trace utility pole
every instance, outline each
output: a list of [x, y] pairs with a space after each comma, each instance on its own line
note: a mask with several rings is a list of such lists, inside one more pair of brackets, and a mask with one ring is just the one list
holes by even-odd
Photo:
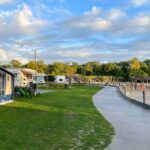
[[38, 89], [37, 78], [37, 50], [34, 51], [35, 55], [35, 79], [36, 89], [35, 96]]
[[37, 50], [34, 51], [35, 55], [35, 75], [36, 77], [37, 65]]

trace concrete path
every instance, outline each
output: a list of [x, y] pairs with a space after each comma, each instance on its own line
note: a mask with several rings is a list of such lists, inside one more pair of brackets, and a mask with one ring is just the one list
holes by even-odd
[[55, 92], [55, 90], [51, 90], [39, 89], [41, 90], [37, 90], [41, 93], [46, 93], [51, 92]]
[[101, 91], [96, 94], [93, 98], [94, 103], [97, 108], [113, 126], [115, 129], [116, 134], [113, 139], [113, 141], [107, 149], [108, 150], [150, 150], [150, 110], [147, 110], [135, 104], [130, 102], [123, 97], [122, 96], [119, 92], [117, 88], [111, 87], [106, 87]]

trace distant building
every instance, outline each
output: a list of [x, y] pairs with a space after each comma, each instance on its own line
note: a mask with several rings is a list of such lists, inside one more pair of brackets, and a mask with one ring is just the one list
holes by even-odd
[[47, 76], [43, 73], [38, 73], [33, 77], [35, 77], [35, 81], [39, 84], [44, 84], [45, 82], [45, 76]]
[[14, 82], [14, 75], [10, 72], [0, 67], [0, 105], [1, 103], [10, 102], [8, 101], [12, 100], [13, 96]]
[[61, 84], [62, 82], [62, 84], [67, 83], [67, 80], [65, 76], [55, 76], [55, 83], [57, 83]]
[[21, 70], [23, 73], [27, 78], [27, 84], [29, 87], [30, 83], [35, 83], [35, 77], [36, 71], [31, 69], [21, 69]]
[[22, 69], [6, 69], [10, 72], [13, 73], [15, 78], [14, 83], [15, 86], [20, 87], [26, 87], [28, 85], [28, 81], [27, 76], [20, 70]]
[[32, 83], [36, 83], [41, 84], [45, 83], [45, 78], [44, 80], [45, 74], [41, 73], [37, 73], [36, 71], [31, 69], [26, 69], [18, 68], [16, 69], [6, 69], [9, 71], [13, 74], [14, 74], [15, 78], [15, 83], [14, 81], [15, 87], [24, 87], [28, 86]]
[[33, 83], [44, 84], [45, 82], [45, 76], [47, 76], [43, 73], [38, 73], [37, 71], [30, 69], [21, 69], [22, 72], [26, 75], [28, 83], [33, 82]]

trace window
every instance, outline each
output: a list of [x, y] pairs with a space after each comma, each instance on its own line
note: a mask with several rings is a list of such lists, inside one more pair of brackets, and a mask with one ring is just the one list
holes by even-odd
[[27, 74], [27, 79], [32, 79], [32, 74]]
[[59, 79], [60, 82], [64, 81], [62, 80], [64, 79]]
[[37, 80], [40, 81], [40, 80], [44, 80], [44, 78], [40, 76], [37, 76]]
[[17, 74], [14, 74], [14, 77], [17, 78], [18, 77]]
[[4, 95], [5, 93], [5, 73], [1, 71], [0, 72], [0, 95]]
[[7, 81], [11, 80], [10, 79], [8, 75], [7, 77]]

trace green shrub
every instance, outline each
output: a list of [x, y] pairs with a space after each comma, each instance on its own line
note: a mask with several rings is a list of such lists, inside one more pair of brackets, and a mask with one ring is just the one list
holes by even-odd
[[46, 83], [42, 85], [37, 86], [40, 88], [44, 89], [53, 88], [64, 89], [69, 88], [69, 85], [68, 84], [64, 84], [50, 83]]
[[77, 87], [78, 86], [84, 86], [86, 84], [84, 83], [73, 83], [73, 86]]

